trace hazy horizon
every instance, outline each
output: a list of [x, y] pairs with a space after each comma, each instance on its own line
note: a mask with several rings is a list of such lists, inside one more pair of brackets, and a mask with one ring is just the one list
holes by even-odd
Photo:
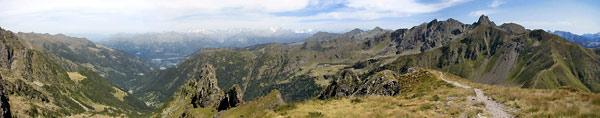
[[595, 33], [600, 32], [600, 23], [595, 19], [600, 19], [600, 15], [596, 14], [600, 9], [600, 1], [590, 0], [567, 1], [553, 0], [530, 0], [526, 1], [516, 0], [377, 0], [369, 1], [347, 0], [335, 0], [331, 1], [319, 0], [298, 0], [228, 1], [188, 0], [162, 1], [128, 0], [89, 0], [85, 1], [69, 0], [47, 1], [38, 0], [22, 1], [16, 1], [1, 0], [0, 5], [0, 27], [17, 32], [58, 33], [81, 37], [85, 36], [89, 37], [122, 33], [166, 32], [170, 31], [183, 32], [195, 30], [222, 30], [243, 28], [244, 29], [267, 29], [271, 27], [293, 30], [305, 30], [333, 32], [344, 32], [355, 28], [370, 29], [377, 27], [389, 29], [409, 28], [434, 19], [443, 20], [450, 18], [456, 19], [467, 24], [475, 22], [480, 15], [484, 14], [497, 24], [508, 23], [510, 22], [520, 24], [529, 29], [559, 30], [572, 32], [576, 34]]

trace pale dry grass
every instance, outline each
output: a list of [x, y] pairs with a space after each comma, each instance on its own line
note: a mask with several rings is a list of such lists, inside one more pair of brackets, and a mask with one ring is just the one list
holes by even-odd
[[69, 77], [72, 81], [78, 82], [87, 78], [87, 77], [82, 75], [78, 72], [67, 72], [67, 73]]
[[584, 92], [582, 91], [576, 92], [563, 89], [533, 89], [513, 88], [509, 88], [485, 85], [480, 85], [488, 95], [497, 101], [505, 104], [505, 105], [514, 109], [513, 114], [522, 117], [600, 117], [600, 95], [596, 93]]
[[498, 102], [503, 104], [510, 108], [508, 112], [518, 117], [600, 117], [600, 94], [596, 93], [585, 92], [572, 87], [562, 87], [559, 89], [531, 89], [527, 88], [505, 87], [475, 83], [472, 83], [467, 80], [448, 73], [444, 73], [445, 78], [454, 81], [481, 89], [486, 92], [484, 93]]
[[128, 95], [128, 94], [120, 89], [117, 88], [113, 86], [113, 88], [115, 91], [115, 93], [113, 93], [114, 96], [121, 101], [124, 101], [124, 97]]

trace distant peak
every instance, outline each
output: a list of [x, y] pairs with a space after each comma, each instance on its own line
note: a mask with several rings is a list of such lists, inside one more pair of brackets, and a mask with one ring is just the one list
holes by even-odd
[[358, 28], [353, 29], [352, 31], [345, 33], [349, 35], [354, 35], [359, 34], [363, 32], [364, 32], [364, 31]]
[[489, 16], [481, 15], [478, 20], [476, 24], [476, 25], [485, 24], [492, 26], [495, 26], [494, 22], [490, 21], [488, 17]]
[[357, 28], [356, 28], [351, 31], [352, 32], [363, 32], [361, 29]]
[[376, 27], [370, 31], [383, 31], [383, 29], [377, 26], [378, 27]]

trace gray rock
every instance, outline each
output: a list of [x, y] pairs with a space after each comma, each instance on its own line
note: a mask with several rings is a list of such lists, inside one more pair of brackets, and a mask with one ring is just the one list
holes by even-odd
[[221, 111], [222, 110], [226, 110], [230, 108], [235, 107], [243, 103], [243, 93], [239, 85], [235, 84], [225, 93], [225, 96], [221, 101], [217, 110]]
[[392, 71], [388, 70], [384, 70], [384, 71], [379, 72], [374, 75], [370, 76], [352, 95], [353, 96], [357, 96], [376, 95], [393, 96], [399, 93], [400, 91], [400, 86], [398, 81], [396, 77], [400, 75]]
[[202, 107], [217, 107], [219, 102], [220, 102], [223, 97], [223, 92], [217, 85], [217, 81], [215, 73], [215, 71], [212, 65], [208, 64], [201, 69], [198, 79], [192, 79], [192, 81], [188, 83], [188, 86], [192, 88], [191, 89], [190, 93], [192, 97], [191, 104], [195, 107], [193, 108]]
[[477, 22], [473, 24], [475, 25], [473, 26], [483, 25], [496, 26], [496, 24], [494, 22], [490, 21], [488, 17], [484, 15], [481, 15]]
[[390, 70], [386, 70], [373, 74], [363, 81], [355, 74], [350, 70], [344, 70], [336, 75], [334, 79], [331, 83], [321, 94], [318, 98], [320, 99], [324, 99], [336, 97], [354, 96], [358, 96], [377, 95], [391, 96], [399, 94], [401, 86], [400, 86], [398, 81], [396, 77], [400, 75]]
[[356, 90], [362, 83], [361, 79], [351, 70], [343, 70], [335, 75], [335, 76], [331, 82], [331, 83], [321, 94], [318, 98], [321, 99], [325, 99], [334, 97], [339, 96], [349, 96], [353, 94]]

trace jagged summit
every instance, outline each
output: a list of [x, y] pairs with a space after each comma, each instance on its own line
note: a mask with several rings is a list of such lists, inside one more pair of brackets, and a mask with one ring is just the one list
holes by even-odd
[[482, 15], [481, 15], [476, 23], [474, 23], [475, 26], [479, 25], [484, 24], [491, 26], [496, 26], [496, 24], [489, 19], [488, 16]]

